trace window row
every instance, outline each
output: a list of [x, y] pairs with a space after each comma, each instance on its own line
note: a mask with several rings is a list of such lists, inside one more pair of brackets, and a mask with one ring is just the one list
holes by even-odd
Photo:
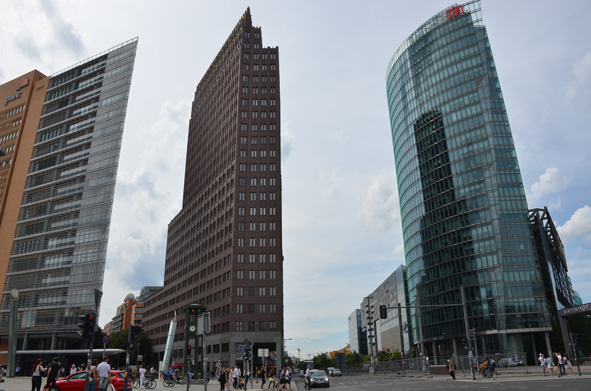
[[[266, 201], [267, 199], [267, 193], [265, 192], [262, 192], [258, 193], [258, 200], [262, 201]], [[241, 201], [245, 201], [246, 199], [246, 192], [239, 192], [239, 200]], [[251, 192], [250, 195], [250, 201], [257, 201], [257, 193], [255, 192]], [[276, 192], [270, 192], [269, 195], [269, 200], [274, 201], [276, 200]]]
[[[267, 254], [250, 254], [248, 255], [249, 263], [256, 263], [256, 255], [258, 255], [259, 264], [260, 263], [266, 263], [267, 259]], [[238, 253], [237, 256], [237, 263], [244, 263], [245, 259], [245, 254], [243, 253]], [[276, 254], [268, 254], [269, 256], [269, 263], [276, 263]]]
[[[276, 216], [277, 214], [277, 208], [275, 207], [269, 207], [268, 210], [268, 215], [271, 216]], [[258, 211], [258, 215], [261, 216], [266, 216], [267, 214], [267, 208], [265, 207], [260, 207]], [[249, 216], [257, 216], [257, 207], [250, 207], [249, 210]], [[239, 207], [238, 210], [238, 215], [241, 216], [246, 216], [246, 208], [244, 207]]]
[[[257, 238], [249, 238], [249, 247], [265, 247], [267, 246], [267, 238], [258, 238], [258, 246], [257, 245]], [[240, 247], [245, 247], [246, 238], [237, 238], [237, 246]], [[268, 242], [268, 246], [272, 247], [276, 246], [277, 241], [276, 238], [269, 238]]]
[[[276, 59], [276, 57], [277, 57], [275, 53], [270, 54], [270, 55], [266, 53], [261, 54], [257, 53], [253, 53], [252, 56], [254, 60], [262, 59], [264, 60], [271, 59]], [[246, 52], [242, 55], [244, 59], [249, 59], [250, 57], [250, 53]], [[260, 39], [260, 34], [256, 33], [255, 34], [255, 38], [257, 38], [257, 34], [258, 35]], [[249, 38], [250, 37], [245, 35], [245, 37]], [[245, 33], [248, 34], [250, 33]]]
[[[271, 94], [276, 94], [276, 87], [272, 86], [267, 89], [267, 87], [256, 87], [252, 87], [251, 91], [253, 95], [255, 95], [259, 94], [260, 89], [260, 93], [264, 95], [267, 94], [267, 90], [268, 92]], [[244, 94], [248, 94], [249, 92], [249, 87], [247, 86], [243, 86], [242, 89], [242, 93]]]
[[[267, 156], [267, 150], [260, 149], [262, 150], [258, 151], [255, 149], [251, 149], [251, 158], [257, 158], [257, 154], [259, 158], [266, 158]], [[247, 156], [247, 150], [241, 148], [240, 153], [240, 157], [242, 158], [246, 158]], [[276, 150], [272, 149], [270, 150], [269, 151], [269, 157], [273, 158], [276, 157]]]
[[[277, 322], [271, 321], [272, 322], [268, 322], [260, 321], [262, 322], [258, 322], [259, 326], [258, 331], [277, 331]], [[242, 321], [237, 321], [236, 324], [236, 331], [246, 331], [244, 328], [244, 322]], [[255, 326], [255, 322], [253, 321], [249, 321], [248, 324], [248, 331], [256, 331]]]
[[[274, 280], [277, 278], [276, 274], [277, 274], [276, 270], [259, 270], [257, 278], [257, 271], [253, 270], [248, 270], [248, 280], [263, 280], [267, 279]], [[245, 279], [245, 270], [236, 270], [236, 278], [240, 280]]]
[[[259, 112], [253, 111], [252, 110], [250, 118], [255, 119], [259, 118]], [[248, 111], [241, 111], [241, 118], [245, 119], [249, 119]], [[267, 112], [265, 111], [261, 111], [260, 114], [260, 118], [264, 119], [267, 118]], [[269, 113], [268, 111], [269, 118], [276, 118], [276, 112], [274, 111], [270, 111]]]
[[[270, 287], [256, 287], [248, 287], [248, 296], [255, 297], [277, 296], [277, 287], [272, 286]], [[245, 294], [245, 287], [239, 286], [236, 289], [236, 295], [242, 298]], [[258, 289], [258, 295], [256, 294]]]
[[[258, 171], [262, 172], [266, 172], [267, 170], [267, 164], [265, 163], [260, 163], [258, 166], [259, 167]], [[248, 171], [247, 170], [247, 164], [245, 163], [240, 163], [239, 166], [239, 171], [244, 172]], [[271, 162], [268, 166], [270, 172], [275, 172], [276, 170], [276, 164]], [[257, 165], [256, 163], [251, 163], [250, 168], [250, 172], [257, 172]]]

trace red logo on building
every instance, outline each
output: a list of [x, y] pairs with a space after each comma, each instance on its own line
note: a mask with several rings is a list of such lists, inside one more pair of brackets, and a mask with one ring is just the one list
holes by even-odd
[[19, 88], [17, 88], [17, 91], [26, 86], [29, 84], [29, 79], [27, 77], [23, 77], [20, 82]]
[[447, 10], [446, 13], [448, 19], [451, 19], [460, 15], [464, 13], [463, 6], [461, 5], [457, 5], [459, 6], [456, 6]]

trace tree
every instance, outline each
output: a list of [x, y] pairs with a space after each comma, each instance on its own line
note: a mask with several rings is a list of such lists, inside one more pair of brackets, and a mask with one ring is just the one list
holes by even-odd
[[320, 353], [320, 354], [314, 357], [313, 360], [316, 368], [322, 368], [326, 369], [327, 368], [335, 365], [334, 360], [331, 360], [328, 353]]
[[346, 364], [351, 366], [355, 366], [363, 364], [364, 360], [364, 358], [362, 355], [355, 351], [353, 351], [353, 352], [347, 355], [346, 358]]
[[379, 350], [377, 357], [377, 361], [380, 362], [388, 361], [390, 358], [390, 353], [382, 350], [380, 352]]

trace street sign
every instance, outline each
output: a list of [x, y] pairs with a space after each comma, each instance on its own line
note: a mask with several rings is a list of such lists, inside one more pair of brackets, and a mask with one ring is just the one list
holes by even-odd
[[143, 355], [139, 355], [138, 354], [137, 359], [138, 362], [143, 361]]
[[106, 336], [103, 338], [103, 342], [105, 345], [109, 343], [110, 340], [109, 340], [108, 336]]
[[258, 357], [268, 357], [269, 355], [269, 349], [258, 349]]

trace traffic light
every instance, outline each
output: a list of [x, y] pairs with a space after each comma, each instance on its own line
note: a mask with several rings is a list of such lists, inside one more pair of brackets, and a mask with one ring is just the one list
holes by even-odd
[[130, 340], [133, 341], [134, 341], [135, 337], [143, 332], [143, 328], [142, 330], [141, 326], [130, 326], [129, 332], [131, 333], [131, 337]]
[[95, 325], [96, 321], [95, 314], [92, 312], [84, 315], [79, 316], [80, 323], [78, 323], [78, 327], [82, 330], [80, 330], [76, 333], [86, 341], [91, 341], [95, 330]]
[[380, 305], [380, 318], [383, 319], [387, 319], [387, 306], [385, 305]]
[[187, 356], [190, 357], [191, 357], [191, 352], [192, 350], [191, 345], [188, 345], [187, 348]]

